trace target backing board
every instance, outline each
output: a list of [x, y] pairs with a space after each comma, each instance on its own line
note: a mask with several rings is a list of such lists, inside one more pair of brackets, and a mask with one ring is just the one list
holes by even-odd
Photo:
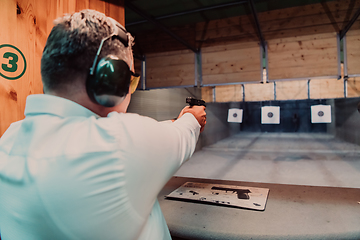
[[216, 184], [208, 183], [191, 182], [187, 182], [166, 196], [167, 199], [173, 199], [187, 201], [194, 201], [200, 203], [209, 203], [217, 205], [237, 207], [250, 209], [264, 211], [268, 197], [269, 189], [265, 188], [250, 187], [233, 185]]
[[315, 105], [311, 106], [311, 122], [314, 123], [331, 123], [331, 105]]
[[237, 123], [242, 123], [243, 115], [243, 110], [241, 109], [233, 108], [228, 110], [228, 120], [226, 121], [230, 122]]
[[280, 107], [278, 106], [265, 106], [261, 108], [261, 123], [264, 124], [280, 124]]

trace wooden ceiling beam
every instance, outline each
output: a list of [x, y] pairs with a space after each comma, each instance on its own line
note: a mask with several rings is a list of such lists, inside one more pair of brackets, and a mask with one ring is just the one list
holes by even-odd
[[340, 40], [345, 36], [348, 31], [355, 22], [359, 16], [360, 14], [360, 8], [359, 8], [354, 15], [347, 25], [339, 32]]
[[256, 29], [258, 33], [260, 42], [264, 52], [265, 52], [265, 42], [260, 26], [259, 21], [253, 0], [248, 0], [252, 13], [254, 18]]

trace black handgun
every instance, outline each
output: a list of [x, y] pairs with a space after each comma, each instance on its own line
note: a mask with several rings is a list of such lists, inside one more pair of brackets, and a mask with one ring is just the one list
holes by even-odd
[[243, 199], [247, 200], [250, 199], [250, 196], [247, 194], [252, 192], [248, 189], [237, 189], [233, 188], [217, 187], [215, 186], [210, 189], [214, 190], [218, 190], [227, 192], [228, 191], [232, 191], [234, 194], [236, 191], [238, 199]]
[[198, 99], [191, 97], [187, 97], [186, 99], [186, 103], [187, 103], [191, 106], [189, 107], [196, 106], [202, 106], [206, 107], [206, 102], [203, 100]]

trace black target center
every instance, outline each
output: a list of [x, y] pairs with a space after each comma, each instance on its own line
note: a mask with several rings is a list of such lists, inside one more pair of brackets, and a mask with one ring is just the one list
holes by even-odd
[[319, 111], [318, 114], [319, 118], [320, 117], [324, 116], [324, 112], [323, 111]]

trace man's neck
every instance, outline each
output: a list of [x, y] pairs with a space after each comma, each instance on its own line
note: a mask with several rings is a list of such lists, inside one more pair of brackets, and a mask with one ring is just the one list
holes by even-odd
[[126, 96], [125, 100], [120, 104], [114, 107], [105, 107], [99, 104], [97, 104], [90, 100], [90, 99], [86, 92], [80, 91], [75, 94], [62, 94], [57, 92], [51, 91], [44, 93], [47, 94], [52, 95], [70, 100], [77, 103], [93, 112], [102, 117], [106, 117], [109, 113], [115, 111], [121, 113], [126, 113], [128, 104], [125, 104], [130, 101], [130, 96]]

